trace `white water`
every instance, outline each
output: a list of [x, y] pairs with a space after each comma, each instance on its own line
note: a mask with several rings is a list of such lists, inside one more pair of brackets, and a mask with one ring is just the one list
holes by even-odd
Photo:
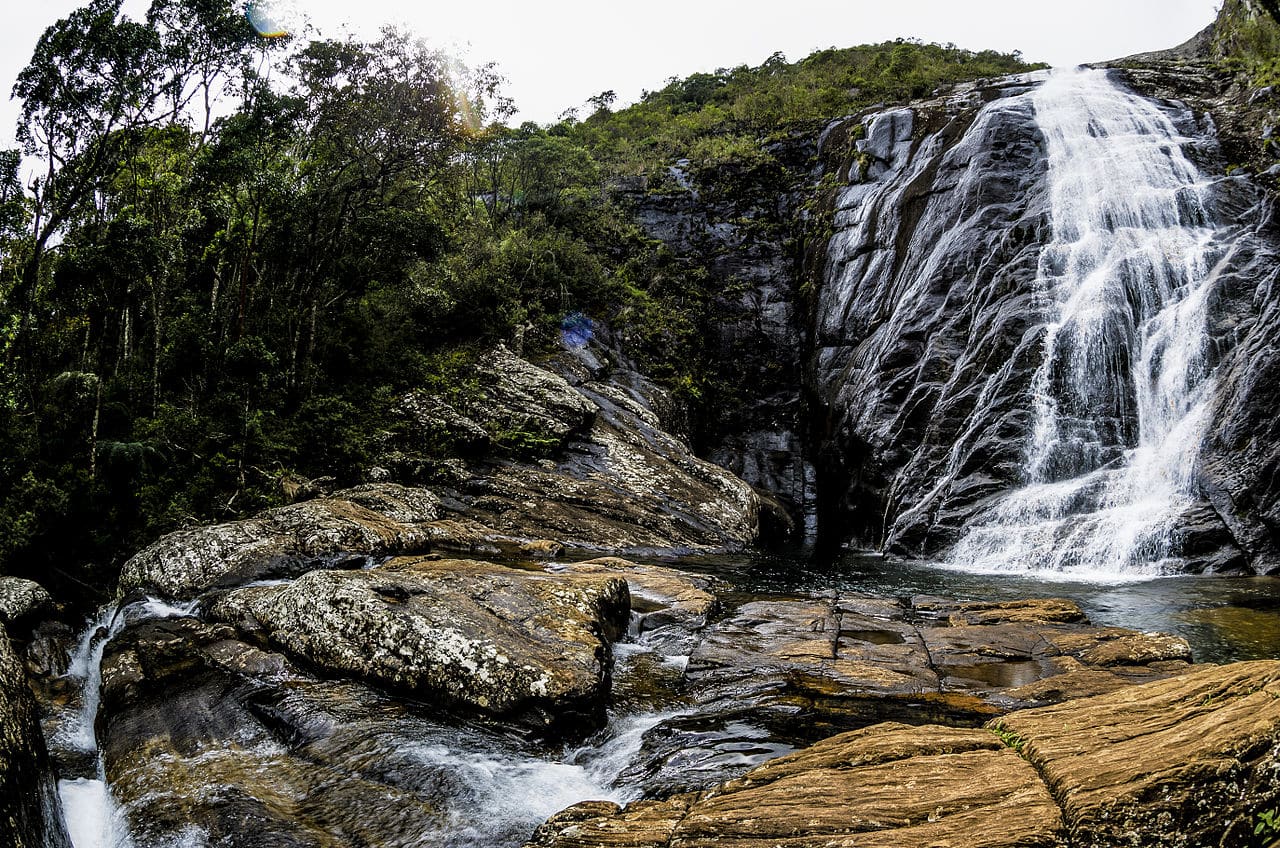
[[1024, 467], [1026, 481], [972, 526], [948, 556], [949, 564], [966, 570], [994, 572], [1055, 572], [1058, 576], [1102, 581], [1157, 575], [1168, 569], [1175, 519], [1195, 498], [1194, 470], [1215, 381], [1206, 364], [1206, 299], [1213, 282], [1208, 254], [1214, 238], [1202, 200], [1205, 183], [1180, 149], [1183, 141], [1170, 119], [1151, 103], [1112, 84], [1103, 70], [1056, 71], [1034, 94], [1037, 121], [1046, 139], [1053, 239], [1041, 252], [1036, 282], [1047, 320], [1043, 359], [1033, 379], [1034, 428]]
[[[74, 848], [136, 848], [122, 813], [114, 800], [106, 782], [102, 761], [98, 756], [96, 778], [62, 779], [57, 784], [64, 820]], [[71, 658], [67, 676], [80, 681], [82, 704], [75, 720], [66, 725], [55, 743], [80, 751], [98, 754], [95, 724], [101, 696], [101, 662], [106, 646], [125, 624], [127, 617], [114, 603], [101, 608], [97, 618], [89, 622]], [[181, 617], [192, 614], [194, 603], [176, 606], [152, 598], [148, 599], [130, 610], [132, 619]]]

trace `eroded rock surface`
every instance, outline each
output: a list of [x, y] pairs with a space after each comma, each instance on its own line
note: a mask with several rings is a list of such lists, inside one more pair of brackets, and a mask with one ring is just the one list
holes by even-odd
[[70, 848], [70, 842], [56, 813], [58, 809], [44, 740], [42, 736], [35, 701], [28, 686], [23, 664], [13, 649], [4, 628], [0, 626], [0, 844], [8, 848]]
[[533, 848], [584, 848], [591, 846], [628, 846], [632, 848], [727, 846], [734, 848], [773, 848], [777, 846], [830, 846], [834, 848], [909, 848], [913, 846], [1020, 846], [1024, 848], [1066, 846], [1059, 810], [1031, 767], [990, 732], [981, 729], [919, 728], [896, 724], [883, 724], [823, 741], [807, 749], [766, 764], [707, 793], [678, 796], [663, 802], [638, 802], [621, 809], [611, 804], [581, 804], [549, 820], [528, 844]]
[[736, 846], [740, 848], [823, 845], [844, 848], [934, 846], [1175, 846], [1248, 844], [1258, 815], [1274, 808], [1280, 795], [1280, 662], [1258, 662], [1201, 668], [1187, 674], [1061, 705], [1013, 713], [979, 729], [880, 724], [827, 739], [805, 750], [768, 763], [711, 790], [621, 806], [599, 802], [576, 805], [548, 821], [528, 844], [532, 848]]
[[394, 560], [375, 569], [355, 571], [312, 571], [287, 586], [249, 587], [233, 591], [210, 606], [210, 616], [265, 637], [266, 641], [311, 666], [404, 692], [442, 708], [475, 711], [541, 727], [561, 729], [601, 723], [609, 690], [611, 664], [610, 641], [625, 632], [630, 607], [626, 581], [603, 574], [550, 575], [475, 561], [413, 558]]
[[1191, 674], [1052, 707], [1015, 713], [993, 722], [993, 727], [1008, 736], [1041, 775], [1064, 808], [1073, 845], [1192, 847], [1196, 845], [1247, 845], [1260, 815], [1280, 804], [1280, 662], [1250, 662], [1201, 669]]
[[969, 604], [924, 595], [907, 603], [879, 597], [846, 595], [826, 598], [751, 601], [697, 633], [679, 691], [688, 708], [647, 732], [641, 758], [625, 773], [651, 795], [700, 789], [772, 757], [839, 732], [885, 721], [976, 726], [1007, 711], [1107, 692], [1186, 671], [1192, 654], [1182, 638], [1090, 624], [1076, 604], [1058, 599]]

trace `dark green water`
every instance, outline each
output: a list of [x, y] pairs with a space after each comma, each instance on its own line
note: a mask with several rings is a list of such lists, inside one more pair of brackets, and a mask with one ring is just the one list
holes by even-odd
[[850, 552], [831, 565], [818, 565], [799, 555], [759, 555], [735, 557], [685, 557], [670, 563], [679, 568], [711, 575], [729, 584], [731, 597], [782, 596], [838, 591], [897, 597], [925, 594], [984, 601], [1059, 597], [1076, 601], [1095, 624], [1178, 634], [1188, 640], [1198, 662], [1219, 662], [1280, 657], [1280, 579], [1183, 576], [1108, 583], [1051, 580], [1040, 577], [965, 573], [922, 562]]

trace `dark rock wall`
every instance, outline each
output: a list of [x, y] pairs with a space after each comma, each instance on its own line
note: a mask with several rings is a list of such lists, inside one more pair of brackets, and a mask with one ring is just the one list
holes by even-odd
[[[1038, 258], [1049, 233], [1044, 150], [1026, 81], [1015, 78], [987, 86], [961, 87], [945, 98], [854, 119], [838, 131], [856, 141], [844, 157], [826, 157], [848, 185], [839, 192], [814, 317], [813, 350], [809, 370], [823, 433], [816, 446], [819, 497], [825, 531], [832, 539], [924, 556], [944, 551], [976, 514], [1019, 482], [1031, 422], [1030, 383], [1042, 351], [1045, 320], [1033, 300]], [[1214, 71], [1129, 75], [1143, 83], [1186, 138], [1185, 151], [1211, 182], [1211, 211], [1221, 247], [1214, 270], [1210, 335], [1219, 377], [1214, 419], [1202, 453], [1201, 483], [1205, 500], [1186, 515], [1182, 552], [1192, 569], [1275, 569], [1280, 510], [1280, 433], [1274, 418], [1280, 295], [1276, 290], [1278, 245], [1274, 199], [1242, 170], [1229, 177], [1211, 108], [1229, 120], [1230, 92], [1196, 109], [1177, 98], [1179, 92], [1210, 89]]]
[[1027, 85], [1015, 80], [1002, 87], [961, 89], [945, 100], [863, 117], [846, 176], [850, 183], [839, 195], [817, 308], [812, 380], [828, 411], [827, 462], [821, 463], [827, 526], [834, 534], [870, 546], [886, 545], [918, 553], [948, 543], [981, 500], [1017, 482], [1023, 437], [1030, 423], [1028, 389], [1041, 344], [1032, 295], [1040, 244], [1047, 232], [1043, 150]]
[[5, 629], [0, 626], [0, 848], [70, 848], [70, 843], [61, 820], [48, 757], [37, 714], [35, 700], [27, 683], [24, 666], [11, 645]]
[[781, 502], [797, 520], [814, 509], [814, 472], [807, 438], [809, 414], [802, 397], [804, 343], [807, 319], [801, 291], [798, 239], [806, 221], [805, 207], [814, 197], [816, 133], [798, 133], [765, 146], [772, 159], [767, 167], [745, 172], [728, 165], [706, 166], [684, 160], [672, 166], [662, 182], [628, 184], [621, 193], [650, 237], [660, 240], [690, 272], [705, 275], [713, 292], [713, 319], [706, 342], [713, 363], [716, 394], [708, 414], [690, 434], [696, 451]]

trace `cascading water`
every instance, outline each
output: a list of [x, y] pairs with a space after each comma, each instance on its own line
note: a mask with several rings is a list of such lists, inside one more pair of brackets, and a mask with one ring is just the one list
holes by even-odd
[[1050, 572], [1093, 579], [1160, 574], [1172, 554], [1175, 519], [1195, 499], [1194, 469], [1215, 381], [1206, 361], [1206, 300], [1212, 284], [1210, 253], [1215, 237], [1202, 201], [1205, 184], [1182, 150], [1183, 140], [1167, 115], [1148, 101], [1114, 85], [1103, 70], [1056, 71], [1034, 94], [1035, 118], [1046, 140], [1053, 237], [1040, 254], [1036, 291], [1048, 319], [1041, 363], [1032, 381], [1034, 425], [1024, 467], [1025, 483], [970, 526], [947, 560], [965, 570]]
[[[101, 609], [97, 618], [89, 622], [71, 658], [67, 676], [78, 680], [81, 691], [81, 706], [73, 721], [68, 722], [54, 744], [93, 756], [96, 762], [96, 776], [58, 780], [58, 790], [65, 823], [74, 848], [135, 848], [126, 823], [109, 790], [98, 748], [95, 724], [100, 701], [101, 663], [106, 646], [125, 624], [128, 617], [116, 604], [108, 604]], [[138, 606], [138, 618], [161, 618], [191, 615], [194, 604], [175, 606], [150, 598]]]

